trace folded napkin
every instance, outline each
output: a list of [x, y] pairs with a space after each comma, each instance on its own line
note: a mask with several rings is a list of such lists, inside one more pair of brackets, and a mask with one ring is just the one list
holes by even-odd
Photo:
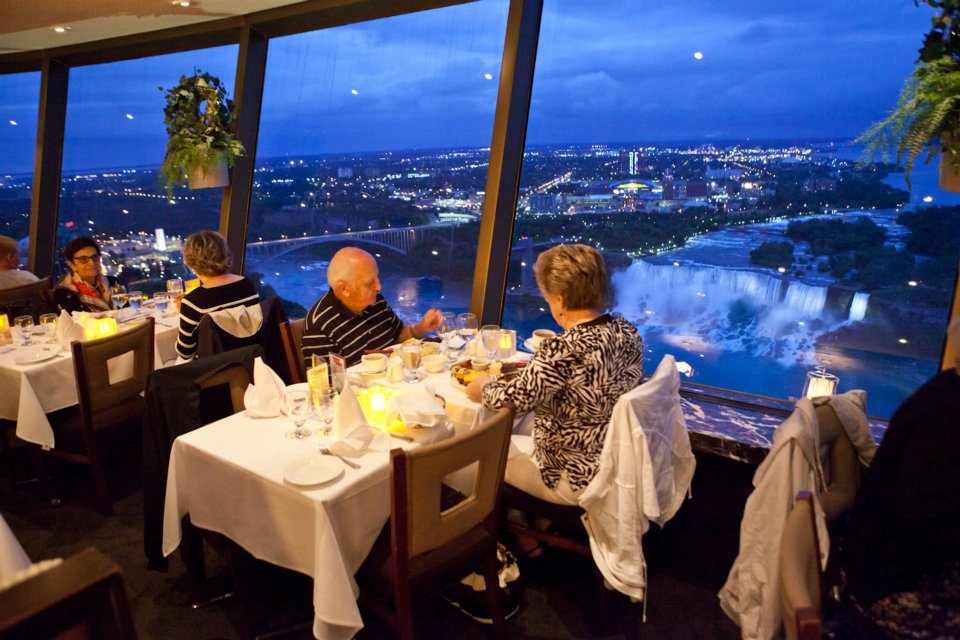
[[461, 349], [467, 342], [458, 334], [456, 334], [447, 340], [447, 347], [457, 350]]
[[116, 319], [120, 311], [115, 309], [101, 312], [88, 312], [84, 311], [78, 312], [73, 312], [72, 316], [74, 320], [83, 323], [89, 318], [95, 319], [112, 317]]
[[424, 389], [414, 389], [409, 392], [395, 395], [391, 398], [387, 412], [387, 424], [391, 423], [397, 416], [407, 426], [418, 425], [424, 427], [433, 427], [443, 423], [447, 417], [445, 409], [436, 398], [434, 394], [428, 392]]
[[391, 444], [389, 434], [382, 432], [377, 433], [367, 424], [362, 424], [349, 431], [347, 435], [330, 446], [330, 451], [337, 455], [348, 457], [358, 457], [369, 451], [389, 451]]
[[278, 375], [257, 356], [254, 363], [254, 382], [248, 386], [244, 395], [244, 404], [249, 416], [255, 418], [265, 418], [279, 416], [286, 412], [284, 398], [286, 391], [286, 386]]
[[72, 317], [66, 310], [62, 310], [58, 318], [54, 336], [56, 341], [65, 348], [69, 348], [71, 342], [76, 341], [83, 341], [85, 335], [83, 326], [75, 321]]
[[339, 395], [334, 413], [333, 428], [333, 435], [339, 439], [350, 433], [357, 427], [367, 425], [367, 421], [355, 393], [352, 389], [349, 380], [345, 380], [343, 389]]

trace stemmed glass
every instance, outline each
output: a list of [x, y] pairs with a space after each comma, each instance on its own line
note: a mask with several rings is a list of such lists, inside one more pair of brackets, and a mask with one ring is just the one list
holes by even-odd
[[421, 362], [422, 356], [422, 345], [420, 341], [414, 341], [408, 344], [405, 343], [401, 348], [401, 357], [404, 368], [408, 371], [409, 376], [405, 381], [409, 383], [416, 383], [420, 381], [417, 372]]
[[312, 431], [302, 428], [309, 414], [310, 408], [308, 391], [300, 390], [288, 390], [285, 395], [285, 401], [290, 416], [294, 423], [295, 428], [286, 432], [286, 437], [292, 439], [303, 439], [312, 435]]
[[139, 313], [144, 296], [142, 292], [138, 291], [132, 291], [128, 293], [128, 300], [130, 305], [134, 310], [134, 315], [140, 314]]
[[457, 328], [462, 338], [468, 343], [477, 333], [478, 323], [476, 315], [472, 313], [462, 313], [457, 316]]
[[153, 298], [155, 307], [160, 311], [161, 315], [165, 315], [166, 311], [170, 298], [169, 294], [163, 292], [153, 293]]
[[115, 309], [119, 309], [127, 303], [128, 299], [128, 294], [127, 294], [124, 286], [120, 285], [111, 286], [111, 300]]
[[452, 353], [452, 349], [449, 345], [449, 341], [456, 335], [457, 330], [456, 319], [456, 315], [450, 312], [442, 312], [440, 324], [438, 328], [438, 332], [441, 338], [445, 353], [447, 352], [448, 360], [452, 361], [456, 359]]
[[334, 416], [334, 403], [336, 396], [335, 392], [331, 389], [317, 389], [312, 392], [314, 406], [318, 418], [321, 424], [321, 431], [324, 436], [330, 436], [332, 429], [332, 424]]
[[14, 325], [19, 329], [21, 338], [23, 341], [22, 346], [31, 346], [31, 334], [34, 324], [34, 320], [32, 316], [28, 315], [22, 315], [24, 316], [19, 316], [14, 319]]
[[481, 336], [483, 345], [488, 355], [492, 360], [496, 360], [498, 352], [500, 340], [500, 326], [492, 324], [490, 325], [484, 325], [481, 329]]
[[41, 331], [46, 337], [46, 342], [51, 343], [55, 341], [55, 330], [58, 317], [56, 313], [46, 313], [39, 316], [39, 324]]
[[169, 294], [170, 300], [176, 304], [178, 304], [183, 294], [183, 282], [181, 278], [175, 277], [166, 281], [167, 293]]

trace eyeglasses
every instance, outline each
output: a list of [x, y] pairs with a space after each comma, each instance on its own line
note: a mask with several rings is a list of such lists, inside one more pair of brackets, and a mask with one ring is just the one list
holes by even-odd
[[86, 265], [92, 261], [98, 261], [101, 256], [100, 252], [91, 256], [74, 256], [72, 262], [78, 263], [82, 265]]

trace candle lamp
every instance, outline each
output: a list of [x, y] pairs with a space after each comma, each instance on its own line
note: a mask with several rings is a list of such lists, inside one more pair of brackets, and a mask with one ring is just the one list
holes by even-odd
[[499, 356], [501, 360], [511, 358], [516, 352], [516, 331], [503, 329], [505, 330], [501, 330], [499, 342]]
[[9, 322], [9, 318], [7, 314], [0, 314], [0, 346], [8, 345], [12, 343], [12, 334]]
[[[388, 426], [387, 422], [389, 401], [393, 397], [394, 393], [393, 389], [377, 385], [357, 392], [358, 401], [368, 422], [385, 430]], [[388, 425], [392, 427], [395, 425]]]
[[116, 319], [107, 317], [109, 318], [87, 318], [84, 327], [84, 336], [87, 341], [95, 340], [101, 338], [107, 337], [118, 333], [118, 329]]
[[823, 396], [833, 395], [837, 388], [839, 381], [838, 377], [827, 372], [823, 366], [818, 366], [814, 370], [807, 373], [806, 379], [802, 395], [807, 398], [813, 398]]

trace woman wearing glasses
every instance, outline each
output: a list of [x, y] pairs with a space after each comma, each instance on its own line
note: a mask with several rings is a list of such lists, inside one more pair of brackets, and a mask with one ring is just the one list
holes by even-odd
[[58, 308], [70, 312], [78, 311], [101, 312], [114, 308], [111, 299], [111, 288], [118, 284], [115, 277], [102, 275], [101, 252], [96, 241], [88, 237], [78, 237], [68, 242], [64, 248], [65, 259], [71, 271], [60, 280], [55, 289], [55, 300]]

